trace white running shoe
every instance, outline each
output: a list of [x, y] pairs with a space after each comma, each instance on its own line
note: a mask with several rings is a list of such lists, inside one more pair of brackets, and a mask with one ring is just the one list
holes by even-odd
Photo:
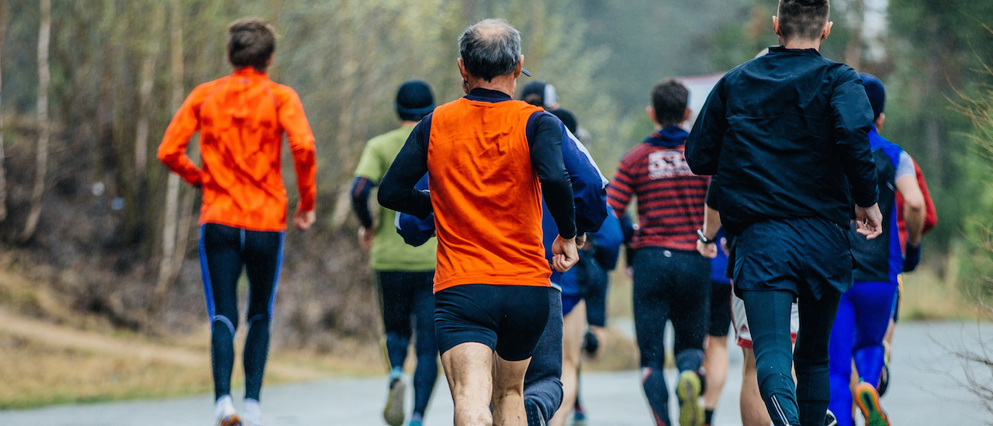
[[263, 426], [263, 418], [258, 400], [245, 398], [242, 415], [242, 426]]
[[216, 426], [242, 426], [242, 422], [235, 409], [230, 395], [225, 395], [217, 400], [215, 404], [215, 410]]

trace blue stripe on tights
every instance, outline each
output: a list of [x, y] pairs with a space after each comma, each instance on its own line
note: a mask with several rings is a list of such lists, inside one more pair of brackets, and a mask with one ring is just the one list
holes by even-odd
[[199, 252], [202, 276], [202, 280], [203, 282], [208, 316], [212, 324], [215, 314], [215, 307], [208, 265], [206, 256], [204, 240], [204, 233], [206, 224], [201, 224], [199, 232]]

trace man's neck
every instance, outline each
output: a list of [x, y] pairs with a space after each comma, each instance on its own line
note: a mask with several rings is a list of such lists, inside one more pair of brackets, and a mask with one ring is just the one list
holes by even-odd
[[405, 120], [401, 120], [400, 127], [413, 127], [417, 125], [418, 121]]
[[478, 88], [502, 92], [512, 97], [516, 88], [516, 78], [514, 78], [513, 74], [506, 74], [504, 75], [496, 76], [489, 81], [479, 78], [470, 79], [467, 92], [472, 90]]
[[822, 39], [818, 38], [815, 40], [808, 40], [798, 39], [784, 40], [781, 36], [780, 42], [785, 48], [790, 49], [795, 49], [799, 50], [806, 49], [813, 49], [819, 51]]

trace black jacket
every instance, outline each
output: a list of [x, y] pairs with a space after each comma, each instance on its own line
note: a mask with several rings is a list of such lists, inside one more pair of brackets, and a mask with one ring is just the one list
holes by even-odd
[[764, 220], [809, 217], [822, 217], [847, 229], [854, 212], [852, 201], [865, 208], [876, 203], [878, 194], [876, 172], [866, 136], [872, 125], [872, 111], [860, 79], [851, 67], [825, 59], [814, 49], [796, 50], [779, 47], [772, 47], [768, 54], [745, 63], [728, 72], [715, 86], [697, 120], [686, 144], [686, 159], [695, 174], [719, 175], [720, 181], [712, 186], [723, 223], [729, 233], [738, 234], [750, 224]]

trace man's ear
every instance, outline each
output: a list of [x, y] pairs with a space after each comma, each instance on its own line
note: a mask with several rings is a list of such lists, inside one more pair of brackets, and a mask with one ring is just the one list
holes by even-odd
[[774, 31], [777, 36], [781, 35], [780, 32], [780, 27], [777, 15], [772, 17]]
[[520, 55], [518, 63], [516, 67], [515, 66], [514, 77], [515, 79], [519, 77], [521, 75], [523, 68], [524, 55]]
[[877, 131], [882, 129], [884, 125], [886, 120], [885, 113], [881, 112], [879, 116], [877, 118], [874, 123], [877, 129]]
[[656, 114], [654, 108], [651, 106], [647, 106], [646, 109], [646, 113], [652, 122], [657, 124]]
[[692, 115], [692, 111], [689, 107], [685, 108], [685, 109], [683, 117], [681, 123], [688, 121], [689, 119]]
[[465, 68], [465, 66], [462, 58], [458, 58], [457, 60], [457, 64], [459, 71], [460, 74], [463, 80], [467, 80], [468, 78], [468, 74]]
[[828, 21], [825, 26], [821, 34], [821, 40], [825, 40], [830, 34], [832, 26], [833, 28], [833, 23], [832, 21]]

